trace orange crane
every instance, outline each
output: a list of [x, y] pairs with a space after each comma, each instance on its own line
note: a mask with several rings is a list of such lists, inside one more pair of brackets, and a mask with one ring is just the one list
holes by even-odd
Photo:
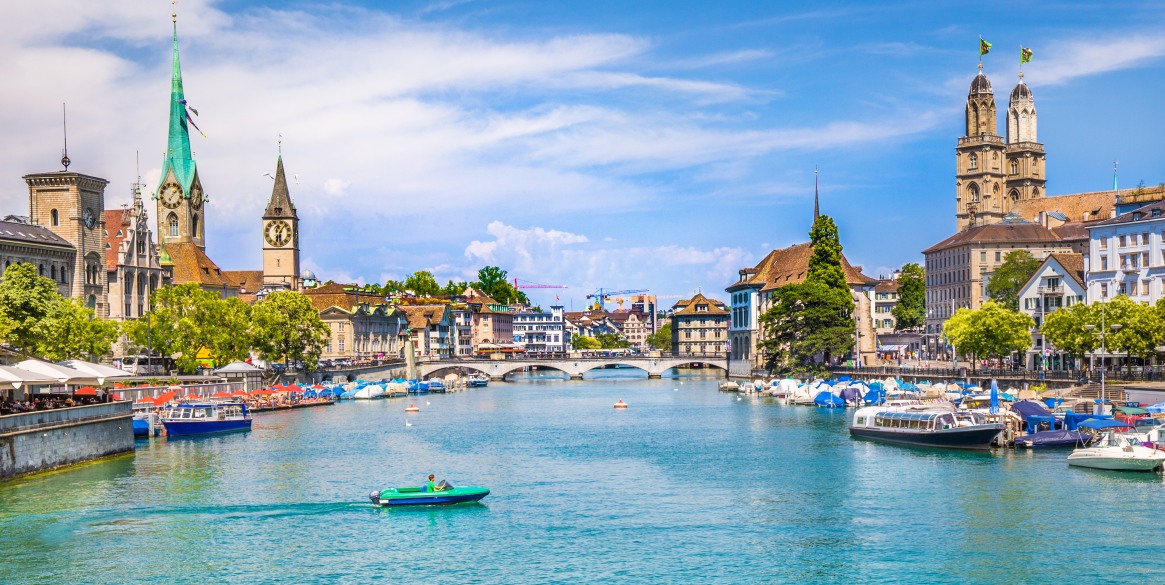
[[593, 293], [586, 295], [587, 299], [597, 298], [597, 308], [605, 311], [605, 302], [607, 298], [617, 297], [617, 295], [630, 295], [648, 292], [648, 289], [627, 290], [615, 291], [610, 291], [600, 288]]

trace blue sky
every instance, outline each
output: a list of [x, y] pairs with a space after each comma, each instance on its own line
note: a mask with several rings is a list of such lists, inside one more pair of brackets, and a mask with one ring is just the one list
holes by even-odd
[[[954, 144], [961, 134], [966, 90], [976, 72], [978, 35], [995, 44], [983, 61], [1001, 111], [1017, 78], [1019, 46], [1032, 47], [1036, 59], [1024, 69], [1039, 112], [1039, 137], [1046, 149], [1049, 194], [1110, 189], [1113, 160], [1119, 160], [1121, 186], [1165, 182], [1165, 71], [1165, 6], [1158, 2], [494, 2], [258, 2], [182, 0], [177, 9], [186, 93], [208, 138], [192, 140], [209, 198], [208, 251], [225, 270], [260, 267], [260, 225], [281, 132], [293, 197], [300, 212], [304, 265], [326, 279], [371, 282], [428, 269], [442, 279], [470, 279], [480, 265], [498, 264], [525, 281], [567, 284], [561, 300], [578, 309], [595, 287], [648, 289], [671, 300], [699, 289], [721, 298], [739, 268], [752, 265], [772, 249], [806, 240], [812, 210], [813, 168], [820, 167], [821, 210], [837, 220], [847, 256], [873, 277], [909, 261], [954, 231]], [[51, 1], [0, 7], [0, 128], [0, 212], [27, 213], [23, 173], [53, 170], [60, 155], [60, 102], [69, 102], [71, 169], [108, 178], [107, 207], [128, 203], [136, 150], [151, 191], [160, 170], [168, 115], [170, 3], [158, 0], [102, 3]], [[536, 302], [552, 303], [555, 291], [531, 291]]]

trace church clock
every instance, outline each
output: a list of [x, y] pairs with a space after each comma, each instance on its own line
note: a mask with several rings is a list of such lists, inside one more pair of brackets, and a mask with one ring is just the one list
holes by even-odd
[[169, 209], [176, 209], [181, 203], [181, 194], [177, 185], [173, 184], [164, 185], [160, 198], [162, 205]]
[[203, 194], [201, 189], [197, 187], [193, 187], [191, 196], [190, 201], [191, 207], [195, 210], [201, 209], [204, 199]]
[[83, 212], [83, 221], [85, 226], [89, 229], [93, 229], [96, 224], [96, 218], [91, 208], [85, 208]]
[[275, 247], [283, 247], [290, 241], [291, 235], [291, 226], [285, 220], [275, 220], [268, 224], [265, 233], [265, 238], [268, 243]]

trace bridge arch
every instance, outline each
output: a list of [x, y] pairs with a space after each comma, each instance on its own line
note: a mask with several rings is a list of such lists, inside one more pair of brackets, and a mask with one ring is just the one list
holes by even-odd
[[573, 379], [582, 379], [584, 372], [616, 365], [638, 369], [647, 373], [649, 378], [660, 378], [664, 372], [677, 367], [696, 365], [709, 366], [727, 372], [727, 358], [695, 356], [635, 357], [621, 356], [602, 358], [564, 357], [565, 358], [488, 360], [458, 359], [435, 361], [418, 364], [418, 374], [426, 378], [437, 373], [453, 369], [470, 370], [483, 373], [496, 380], [501, 380], [507, 375], [528, 366], [533, 366], [561, 371]]

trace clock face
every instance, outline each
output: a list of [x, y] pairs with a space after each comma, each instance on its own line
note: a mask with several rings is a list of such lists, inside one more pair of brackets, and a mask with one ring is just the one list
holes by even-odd
[[199, 187], [194, 187], [190, 199], [191, 205], [193, 209], [197, 210], [201, 209], [203, 201], [204, 201], [202, 191]]
[[95, 217], [93, 211], [89, 208], [85, 208], [83, 212], [83, 220], [86, 227], [90, 229], [93, 229], [95, 225]]
[[177, 208], [181, 203], [181, 194], [177, 185], [169, 184], [164, 187], [159, 199], [165, 207], [171, 209]]
[[291, 227], [285, 220], [277, 220], [268, 224], [265, 233], [265, 238], [268, 243], [276, 247], [284, 247], [291, 239], [292, 232]]

